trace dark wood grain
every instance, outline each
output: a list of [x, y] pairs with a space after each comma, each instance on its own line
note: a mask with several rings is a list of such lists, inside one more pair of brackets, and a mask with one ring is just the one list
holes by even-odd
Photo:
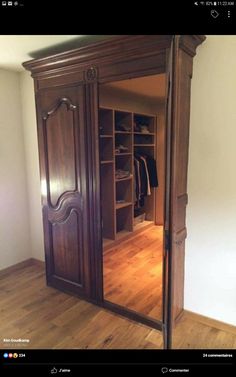
[[50, 204], [54, 207], [58, 204], [58, 200], [62, 194], [68, 191], [75, 191], [77, 187], [76, 172], [75, 140], [75, 134], [73, 116], [73, 110], [69, 112], [66, 106], [61, 105], [57, 110], [48, 117], [44, 122], [45, 133], [47, 145], [48, 173], [49, 182]]
[[81, 254], [83, 249], [82, 240], [82, 236], [81, 232], [82, 226], [80, 214], [72, 208], [67, 218], [62, 222], [57, 222], [52, 225], [53, 258], [54, 264], [54, 272], [56, 276], [66, 279], [79, 284], [83, 281], [83, 271], [81, 267], [82, 256]]
[[185, 249], [184, 245], [187, 234], [186, 225], [186, 207], [188, 199], [187, 192], [187, 179], [188, 157], [189, 135], [190, 99], [190, 95], [192, 71], [192, 56], [188, 55], [185, 50], [181, 49], [182, 44], [180, 39], [176, 37], [175, 52], [174, 74], [173, 85], [172, 110], [172, 133], [171, 148], [172, 152], [171, 159], [171, 213], [170, 224], [171, 234], [172, 264], [171, 275], [174, 282], [172, 285], [172, 323], [180, 315], [183, 310], [184, 298], [184, 259]]
[[88, 234], [89, 230], [88, 215], [86, 168], [87, 164], [84, 110], [84, 86], [48, 89], [38, 94], [37, 99], [38, 139], [39, 145], [41, 180], [45, 247], [47, 275], [47, 282], [55, 287], [86, 296], [90, 297], [90, 275], [89, 252], [90, 247]]

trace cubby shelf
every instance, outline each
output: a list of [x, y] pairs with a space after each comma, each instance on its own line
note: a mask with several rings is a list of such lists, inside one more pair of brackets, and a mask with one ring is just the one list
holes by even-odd
[[104, 135], [106, 134], [102, 135], [101, 133], [100, 138], [113, 138], [113, 135]]
[[155, 147], [155, 144], [134, 144], [134, 147]]
[[132, 156], [132, 153], [129, 152], [125, 153], [127, 152], [123, 153], [116, 153], [115, 155], [116, 157], [127, 156]]
[[126, 202], [122, 203], [116, 203], [116, 210], [118, 210], [125, 207], [132, 206], [132, 203], [130, 202]]
[[115, 179], [116, 183], [119, 182], [130, 180], [132, 179], [132, 176], [130, 176], [128, 177], [119, 179]]
[[150, 133], [138, 132], [134, 132], [134, 135], [151, 136], [155, 136], [155, 133]]
[[113, 160], [109, 160], [107, 161], [102, 161], [99, 163], [104, 164], [112, 164], [115, 162]]
[[115, 134], [129, 135], [133, 134], [131, 133], [133, 132], [125, 131], [115, 131]]

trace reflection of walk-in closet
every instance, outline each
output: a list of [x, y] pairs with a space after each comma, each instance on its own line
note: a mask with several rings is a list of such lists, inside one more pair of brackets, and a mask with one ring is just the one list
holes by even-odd
[[[104, 255], [104, 284], [105, 298], [116, 303], [147, 315], [151, 315], [161, 319], [162, 283], [162, 260], [163, 246], [162, 242], [164, 175], [164, 116], [165, 74], [146, 77], [100, 85], [99, 97], [100, 103], [99, 112], [101, 191], [103, 245]], [[146, 301], [142, 303], [141, 295], [146, 283], [147, 286], [145, 295]], [[152, 294], [147, 305], [147, 290]], [[135, 279], [139, 280], [140, 284], [135, 284]], [[124, 291], [129, 292], [126, 299]]]

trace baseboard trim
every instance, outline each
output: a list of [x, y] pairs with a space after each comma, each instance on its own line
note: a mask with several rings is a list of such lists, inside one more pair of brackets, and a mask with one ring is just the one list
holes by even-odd
[[30, 258], [26, 260], [13, 265], [8, 267], [1, 270], [0, 271], [0, 277], [4, 277], [23, 268], [28, 267], [33, 265], [37, 265], [41, 267], [45, 268], [45, 262], [38, 260], [34, 258]]
[[0, 271], [0, 277], [3, 276], [7, 275], [18, 270], [28, 266], [32, 265], [32, 258], [30, 258], [28, 259], [23, 261], [8, 267], [1, 270]]
[[225, 331], [230, 333], [236, 335], [236, 326], [228, 324], [227, 323], [204, 316], [197, 313], [186, 310], [184, 310], [184, 318], [190, 318], [190, 319], [208, 326], [213, 327], [219, 330]]
[[182, 309], [179, 313], [174, 320], [174, 328], [176, 326], [183, 316], [184, 314], [184, 309]]
[[45, 268], [45, 261], [37, 260], [39, 259], [32, 258], [31, 261], [32, 259], [32, 264], [39, 266], [43, 268]]

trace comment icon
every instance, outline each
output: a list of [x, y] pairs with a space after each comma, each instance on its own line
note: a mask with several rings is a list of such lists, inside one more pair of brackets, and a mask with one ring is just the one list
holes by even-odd
[[167, 367], [163, 367], [162, 369], [161, 367], [161, 371], [163, 374], [168, 372], [168, 368]]

